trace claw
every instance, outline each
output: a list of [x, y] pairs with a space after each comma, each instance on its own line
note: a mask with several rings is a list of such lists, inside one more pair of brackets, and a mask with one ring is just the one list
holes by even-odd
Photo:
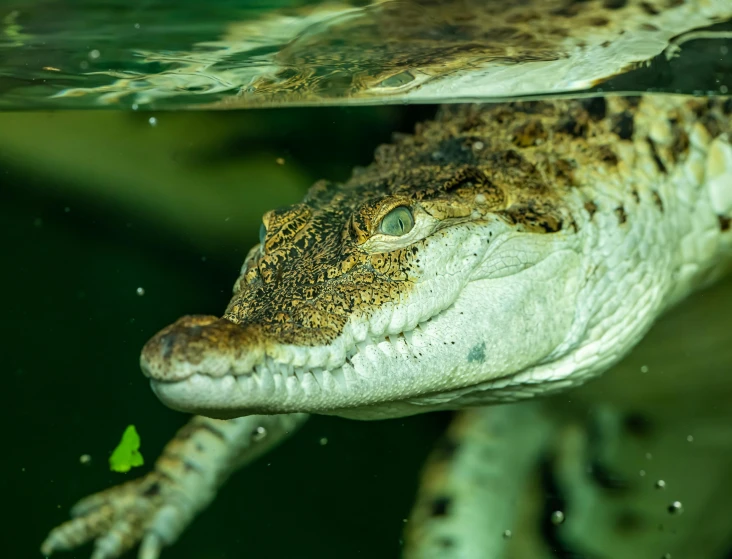
[[44, 555], [48, 556], [57, 551], [68, 550], [82, 545], [90, 541], [111, 527], [113, 523], [114, 509], [109, 505], [100, 507], [86, 516], [69, 520], [51, 531], [41, 546], [41, 551]]

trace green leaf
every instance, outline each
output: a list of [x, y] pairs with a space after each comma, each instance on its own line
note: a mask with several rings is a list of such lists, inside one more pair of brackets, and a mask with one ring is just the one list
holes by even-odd
[[128, 425], [123, 434], [120, 442], [114, 450], [109, 458], [110, 470], [118, 472], [127, 472], [133, 467], [143, 466], [144, 462], [143, 455], [139, 452], [140, 442], [140, 438], [134, 425]]

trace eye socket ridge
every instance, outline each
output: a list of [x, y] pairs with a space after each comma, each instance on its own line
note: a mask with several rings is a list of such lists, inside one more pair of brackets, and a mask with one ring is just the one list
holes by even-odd
[[378, 229], [380, 233], [390, 236], [402, 236], [408, 234], [413, 228], [415, 223], [412, 211], [407, 206], [397, 206], [387, 213], [382, 219]]

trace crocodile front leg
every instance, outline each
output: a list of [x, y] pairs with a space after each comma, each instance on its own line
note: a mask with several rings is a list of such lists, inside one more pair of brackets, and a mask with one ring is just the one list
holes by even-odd
[[153, 471], [141, 478], [87, 497], [75, 505], [72, 510], [73, 519], [52, 530], [40, 549], [46, 557], [56, 551], [75, 548], [91, 540], [96, 540], [92, 559], [114, 559], [140, 542], [139, 559], [157, 559], [162, 548], [173, 543], [194, 517], [212, 501], [218, 489], [235, 469], [252, 461], [292, 434], [307, 418], [307, 414], [287, 414], [271, 416], [250, 416], [227, 420], [218, 420], [196, 416], [178, 431], [157, 461]]

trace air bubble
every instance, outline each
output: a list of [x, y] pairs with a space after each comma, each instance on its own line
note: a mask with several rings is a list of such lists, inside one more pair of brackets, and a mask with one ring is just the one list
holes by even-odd
[[552, 524], [557, 525], [561, 524], [565, 521], [565, 516], [563, 512], [559, 510], [552, 512], [550, 519], [552, 523]]
[[153, 127], [157, 126], [158, 122], [156, 118], [157, 117], [150, 117], [148, 120], [149, 125]]
[[678, 515], [683, 513], [683, 506], [681, 502], [679, 501], [675, 501], [669, 505], [668, 509], [668, 513]]
[[506, 539], [510, 539], [512, 536], [512, 531], [508, 529], [503, 531], [503, 538]]
[[267, 433], [266, 428], [262, 426], [258, 426], [253, 432], [252, 435], [252, 439], [255, 441], [260, 441], [266, 437]]
[[640, 367], [641, 374], [642, 373], [647, 373], [649, 371], [649, 367], [645, 365], [644, 365]]
[[139, 296], [141, 296], [145, 295], [145, 291], [143, 287], [138, 287], [136, 290], [136, 294]]
[[88, 56], [89, 56], [90, 59], [98, 59], [100, 56], [100, 51], [96, 49], [93, 49], [95, 50], [90, 51]]
[[655, 488], [658, 489], [665, 489], [666, 487], [666, 482], [663, 480], [658, 480], [655, 484]]
[[691, 443], [695, 440], [694, 439], [693, 435], [688, 435], [686, 438], [687, 442]]
[[322, 437], [319, 441], [319, 444], [322, 446], [324, 446], [328, 444], [328, 440], [326, 437]]

